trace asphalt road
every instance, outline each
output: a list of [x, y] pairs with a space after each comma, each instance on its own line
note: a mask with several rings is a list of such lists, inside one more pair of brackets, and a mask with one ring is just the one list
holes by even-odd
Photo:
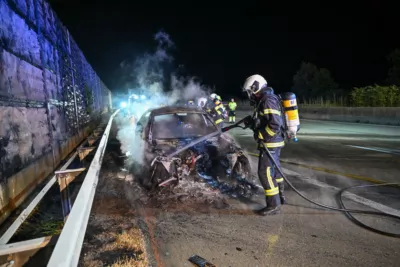
[[[145, 233], [148, 238], [151, 261], [160, 266], [191, 266], [187, 259], [194, 254], [200, 255], [218, 266], [389, 266], [397, 266], [400, 255], [400, 240], [371, 232], [354, 224], [342, 213], [319, 208], [304, 200], [289, 188], [287, 192], [288, 204], [283, 207], [280, 215], [272, 217], [263, 217], [255, 215], [251, 210], [262, 207], [265, 203], [262, 195], [252, 203], [243, 203], [233, 199], [229, 200], [230, 210], [212, 209], [188, 209], [183, 207], [172, 209], [147, 209], [146, 221], [149, 231]], [[282, 153], [283, 167], [286, 175], [299, 190], [312, 199], [327, 205], [337, 206], [337, 192], [342, 188], [354, 185], [375, 183], [380, 181], [400, 183], [400, 127], [366, 125], [334, 122], [303, 120], [298, 143], [288, 143]], [[378, 210], [400, 215], [400, 189], [389, 187], [375, 189], [355, 189], [345, 196], [344, 201], [347, 207], [370, 210]], [[400, 222], [379, 217], [357, 215], [363, 222], [383, 230], [400, 234]], [[237, 129], [230, 132], [237, 142], [250, 153], [257, 153], [251, 132]], [[257, 165], [257, 157], [252, 155], [252, 164], [255, 172]]]

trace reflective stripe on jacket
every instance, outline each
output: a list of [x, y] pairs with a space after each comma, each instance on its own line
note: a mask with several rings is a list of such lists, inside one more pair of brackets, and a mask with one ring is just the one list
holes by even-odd
[[211, 116], [212, 117], [215, 124], [219, 124], [219, 123], [223, 122], [226, 111], [225, 108], [222, 103], [217, 100], [216, 102], [215, 100], [213, 104], [208, 107], [207, 111]]

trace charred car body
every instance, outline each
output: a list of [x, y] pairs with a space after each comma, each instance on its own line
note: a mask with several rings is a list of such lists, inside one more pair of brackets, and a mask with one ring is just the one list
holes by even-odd
[[136, 141], [142, 141], [140, 181], [144, 187], [151, 190], [161, 186], [173, 186], [178, 184], [180, 180], [192, 175], [202, 178], [214, 187], [217, 187], [223, 191], [234, 191], [240, 188], [241, 194], [249, 194], [249, 190], [253, 192], [257, 187], [248, 180], [251, 171], [248, 158], [240, 147], [230, 138], [219, 130], [207, 113], [198, 107], [178, 106], [170, 106], [147, 110], [138, 121], [135, 129]]

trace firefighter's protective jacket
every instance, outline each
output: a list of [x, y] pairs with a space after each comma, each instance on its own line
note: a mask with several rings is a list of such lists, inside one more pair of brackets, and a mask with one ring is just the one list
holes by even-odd
[[258, 129], [255, 129], [255, 137], [264, 143], [267, 148], [274, 148], [283, 147], [284, 145], [283, 118], [281, 112], [281, 106], [279, 98], [273, 94], [264, 94], [262, 98], [256, 107], [256, 111], [260, 120]]
[[223, 122], [225, 115], [226, 117], [226, 112], [225, 108], [222, 103], [218, 100], [214, 100], [213, 102], [208, 103], [207, 108], [207, 113], [208, 111], [212, 118], [213, 116], [214, 123], [218, 125], [219, 124], [222, 122]]

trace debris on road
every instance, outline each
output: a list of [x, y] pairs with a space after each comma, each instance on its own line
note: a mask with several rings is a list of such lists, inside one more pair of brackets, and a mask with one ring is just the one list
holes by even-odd
[[211, 263], [205, 259], [197, 255], [193, 255], [193, 256], [189, 258], [189, 261], [199, 267], [215, 267], [217, 266]]

